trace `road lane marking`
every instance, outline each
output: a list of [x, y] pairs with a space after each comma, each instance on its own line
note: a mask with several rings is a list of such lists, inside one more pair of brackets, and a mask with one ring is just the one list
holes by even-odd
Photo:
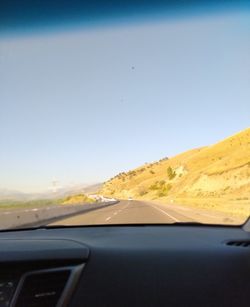
[[151, 204], [152, 207], [166, 215], [170, 218], [177, 222], [181, 222], [179, 220], [174, 217], [163, 210], [159, 208], [152, 205]]
[[121, 212], [129, 207], [130, 203], [128, 202], [126, 202], [122, 208], [120, 206], [121, 209], [118, 210], [118, 212]]
[[105, 221], [107, 221], [111, 219], [111, 217], [108, 217], [108, 219], [107, 217]]

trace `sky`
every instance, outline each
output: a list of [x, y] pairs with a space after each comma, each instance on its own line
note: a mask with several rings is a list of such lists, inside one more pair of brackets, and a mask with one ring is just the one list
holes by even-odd
[[55, 179], [63, 186], [80, 183], [89, 184], [106, 180], [120, 172], [166, 157], [170, 157], [189, 149], [212, 144], [250, 126], [250, 11], [240, 12], [172, 19], [149, 20], [139, 23], [107, 25], [103, 27], [87, 27], [25, 35], [0, 36], [0, 187], [28, 192], [38, 192], [47, 190]]

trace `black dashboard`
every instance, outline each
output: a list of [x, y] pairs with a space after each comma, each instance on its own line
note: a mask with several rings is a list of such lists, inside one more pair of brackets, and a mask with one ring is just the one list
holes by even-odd
[[0, 306], [37, 307], [70, 306], [74, 307], [78, 306], [249, 306], [250, 280], [250, 234], [239, 227], [231, 227], [155, 225], [139, 226], [99, 226], [26, 230], [0, 232], [0, 267], [1, 271], [0, 286]]

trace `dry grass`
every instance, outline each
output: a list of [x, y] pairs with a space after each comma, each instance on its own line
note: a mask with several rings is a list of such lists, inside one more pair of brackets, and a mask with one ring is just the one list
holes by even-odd
[[214, 211], [217, 211], [229, 214], [233, 216], [240, 217], [248, 218], [250, 215], [250, 199], [248, 200], [232, 200], [220, 198], [204, 198], [206, 199], [198, 198], [175, 198], [174, 203], [185, 205], [192, 208], [210, 209]]
[[70, 196], [63, 200], [63, 204], [67, 205], [72, 204], [88, 203], [92, 203], [95, 201], [92, 199], [87, 197], [86, 195], [82, 194], [77, 194], [79, 195]]

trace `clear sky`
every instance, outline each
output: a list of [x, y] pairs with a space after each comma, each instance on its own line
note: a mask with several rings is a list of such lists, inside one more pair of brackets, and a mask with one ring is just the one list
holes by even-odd
[[128, 170], [143, 164], [193, 148], [214, 143], [249, 126], [250, 116], [250, 12], [230, 13], [223, 15], [199, 16], [182, 19], [162, 20], [112, 26], [79, 29], [58, 32], [8, 37], [0, 37], [0, 188], [7, 188], [33, 192], [46, 190], [54, 177], [62, 184], [101, 182], [121, 171]]

